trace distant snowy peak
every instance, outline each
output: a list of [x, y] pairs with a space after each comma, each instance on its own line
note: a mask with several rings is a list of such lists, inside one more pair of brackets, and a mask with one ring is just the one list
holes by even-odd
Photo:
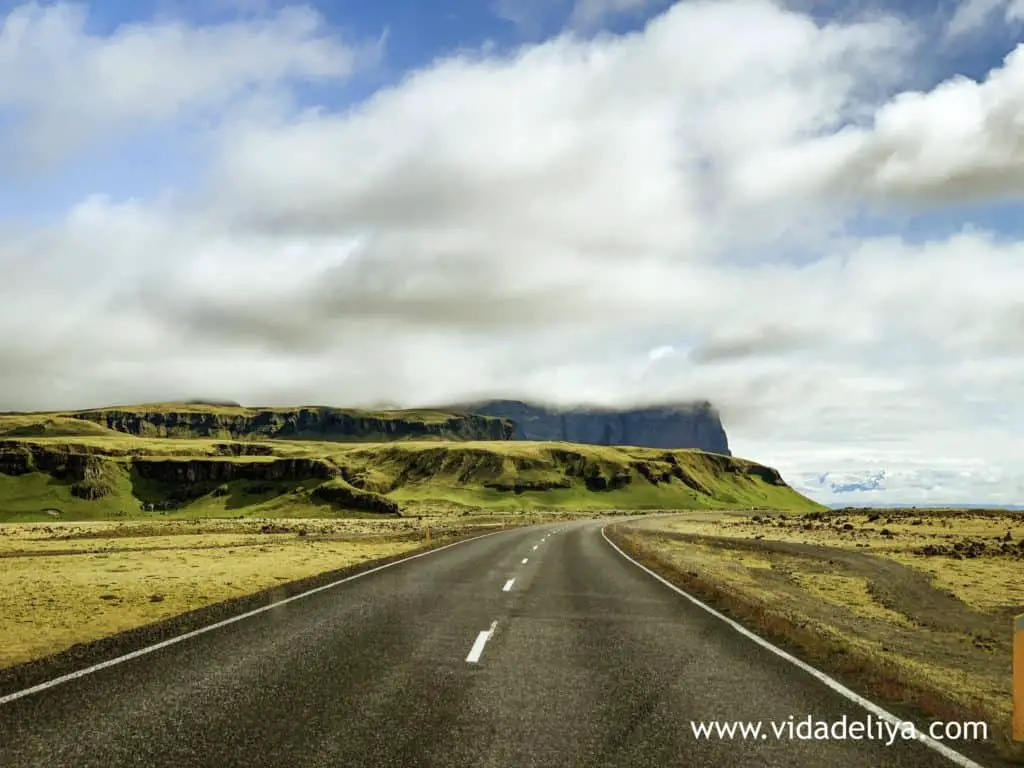
[[825, 489], [837, 494], [870, 491], [885, 491], [884, 481], [886, 477], [885, 469], [872, 473], [836, 473], [826, 472], [816, 476], [816, 481], [811, 484], [819, 490]]

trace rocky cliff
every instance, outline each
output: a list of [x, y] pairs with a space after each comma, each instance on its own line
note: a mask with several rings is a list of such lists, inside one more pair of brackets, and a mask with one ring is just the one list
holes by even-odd
[[[304, 456], [239, 454], [219, 450], [220, 446], [196, 443], [203, 455], [161, 456], [141, 454], [123, 445], [135, 439], [118, 436], [111, 443], [22, 438], [0, 440], [0, 521], [41, 519], [50, 512], [71, 519], [114, 518], [164, 512], [233, 515], [252, 510], [277, 514], [334, 514], [354, 511], [396, 515], [425, 502], [465, 510], [487, 508], [641, 509], [758, 508], [809, 510], [820, 508], [791, 489], [774, 469], [738, 458], [698, 451], [505, 440], [486, 443], [403, 441], [352, 446], [312, 446], [322, 453]], [[293, 446], [238, 445], [289, 452]]]
[[78, 446], [63, 446], [18, 440], [0, 440], [0, 474], [16, 477], [42, 473], [67, 486], [71, 496], [91, 502], [114, 496], [114, 503], [124, 510], [133, 506], [133, 501], [125, 495], [130, 493], [145, 511], [163, 511], [176, 509], [189, 502], [207, 495], [270, 496], [296, 492], [304, 485], [313, 486], [312, 497], [333, 507], [387, 514], [398, 514], [399, 508], [396, 503], [377, 494], [353, 487], [345, 481], [338, 466], [325, 458], [260, 456], [247, 458], [206, 456], [168, 458], [104, 453], [102, 449], [83, 450]]
[[729, 456], [730, 452], [726, 433], [716, 410], [707, 402], [616, 410], [593, 408], [555, 408], [512, 400], [495, 400], [452, 407], [471, 413], [508, 419], [515, 423], [515, 440], [558, 441], [603, 445], [629, 445], [669, 449], [692, 448]]
[[450, 413], [435, 411], [367, 411], [326, 407], [270, 408], [250, 408], [193, 404], [163, 404], [150, 407], [110, 408], [66, 413], [61, 416], [92, 422], [112, 430], [143, 437], [197, 437], [217, 439], [294, 439], [330, 441], [387, 441], [405, 439], [473, 440], [512, 440], [514, 427], [511, 422], [484, 414]]

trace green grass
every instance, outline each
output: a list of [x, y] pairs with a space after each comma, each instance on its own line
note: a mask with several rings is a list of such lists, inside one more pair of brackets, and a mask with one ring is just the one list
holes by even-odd
[[443, 422], [458, 414], [451, 411], [434, 408], [410, 409], [386, 409], [382, 410], [351, 408], [341, 408], [313, 405], [274, 407], [219, 405], [169, 402], [109, 406], [69, 411], [57, 411], [22, 413], [0, 413], [0, 424], [6, 421], [19, 421], [24, 424], [35, 424], [41, 421], [80, 421], [76, 415], [110, 412], [137, 414], [184, 414], [191, 413], [212, 414], [227, 417], [251, 417], [263, 412], [285, 415], [302, 410], [327, 410], [357, 416], [396, 420], [413, 419], [437, 423]]
[[61, 519], [72, 520], [98, 520], [125, 517], [135, 517], [142, 513], [141, 502], [132, 495], [131, 484], [126, 474], [118, 474], [112, 493], [98, 499], [90, 500], [77, 497], [72, 492], [73, 483], [60, 481], [43, 472], [35, 472], [14, 477], [0, 473], [0, 522], [36, 522], [53, 520], [45, 511], [51, 509], [61, 510]]
[[25, 414], [27, 415], [0, 415], [0, 437], [83, 437], [90, 436], [109, 439], [119, 434], [97, 423], [58, 415]]
[[[697, 451], [516, 441], [438, 445], [434, 443], [402, 443], [350, 449], [334, 455], [336, 460], [356, 473], [363, 472], [368, 486], [399, 501], [436, 500], [487, 508], [680, 509], [755, 507], [808, 511], [822, 508], [786, 486], [773, 484], [760, 475], [765, 469], [754, 462]], [[651, 475], [668, 474], [666, 481], [651, 482], [641, 469]], [[669, 474], [674, 467], [682, 478]], [[616, 488], [616, 479], [626, 484]]]
[[416, 420], [431, 423], [442, 423], [453, 417], [453, 412], [436, 409], [400, 409], [378, 410], [351, 408], [338, 408], [314, 405], [277, 407], [256, 407], [165, 402], [159, 403], [124, 405], [59, 413], [55, 413], [56, 416], [114, 411], [126, 413], [142, 414], [157, 413], [163, 414], [180, 413], [196, 413], [213, 414], [229, 417], [251, 417], [263, 412], [285, 415], [302, 410], [316, 410], [321, 409], [348, 414], [359, 417], [369, 417], [387, 420]]
[[496, 439], [502, 437], [502, 429], [511, 429], [511, 424], [496, 418], [434, 409], [382, 410], [350, 409], [316, 406], [255, 408], [242, 406], [175, 403], [151, 403], [62, 412], [0, 414], [0, 437], [109, 437], [115, 434], [128, 434], [140, 437], [169, 439], [280, 440], [328, 440], [358, 443], [407, 439], [429, 440]]
[[[785, 485], [774, 471], [751, 461], [697, 451], [516, 441], [472, 442], [421, 441], [347, 444], [285, 440], [260, 442], [149, 438], [114, 433], [101, 437], [97, 435], [0, 439], [0, 456], [31, 450], [37, 470], [22, 475], [0, 475], [0, 521], [48, 520], [47, 509], [59, 509], [61, 520], [138, 517], [334, 516], [358, 511], [388, 513], [395, 503], [410, 510], [431, 502], [456, 508], [519, 512], [536, 509], [623, 510], [749, 508], [813, 511], [822, 508]], [[74, 455], [90, 454], [83, 476], [59, 470]], [[198, 476], [181, 479], [185, 470], [197, 469]], [[243, 450], [267, 455], [232, 455]]]

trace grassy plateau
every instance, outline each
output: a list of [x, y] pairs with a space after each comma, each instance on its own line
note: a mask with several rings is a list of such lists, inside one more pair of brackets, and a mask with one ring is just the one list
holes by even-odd
[[[352, 441], [300, 439], [225, 439], [205, 437], [149, 437], [116, 430], [87, 419], [65, 415], [16, 414], [0, 416], [0, 522], [119, 519], [156, 514], [175, 517], [248, 516], [310, 517], [353, 513], [404, 514], [425, 505], [504, 510], [548, 509], [631, 510], [750, 507], [810, 511], [820, 507], [792, 490], [773, 469], [746, 460], [698, 451], [499, 440], [447, 439], [445, 430], [429, 439], [420, 439], [424, 431], [457, 418], [431, 411], [361, 417], [368, 432], [355, 430]], [[150, 420], [167, 427], [164, 411], [118, 412], [99, 418], [149, 435]], [[200, 413], [201, 422], [186, 421], [202, 434], [221, 428], [234, 409]], [[387, 441], [368, 441], [365, 434], [375, 434], [382, 419], [401, 424], [407, 436]], [[480, 425], [456, 423], [471, 432], [491, 430], [493, 418]]]

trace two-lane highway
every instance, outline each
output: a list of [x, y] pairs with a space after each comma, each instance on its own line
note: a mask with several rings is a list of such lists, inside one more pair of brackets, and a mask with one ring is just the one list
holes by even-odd
[[948, 758], [918, 742], [695, 738], [690, 721], [768, 721], [868, 719], [864, 709], [679, 595], [623, 557], [602, 537], [600, 521], [512, 529], [402, 562], [97, 671], [0, 704], [0, 766], [27, 768], [147, 766], [275, 767], [366, 766], [560, 766], [888, 766], [906, 768], [955, 765]]

